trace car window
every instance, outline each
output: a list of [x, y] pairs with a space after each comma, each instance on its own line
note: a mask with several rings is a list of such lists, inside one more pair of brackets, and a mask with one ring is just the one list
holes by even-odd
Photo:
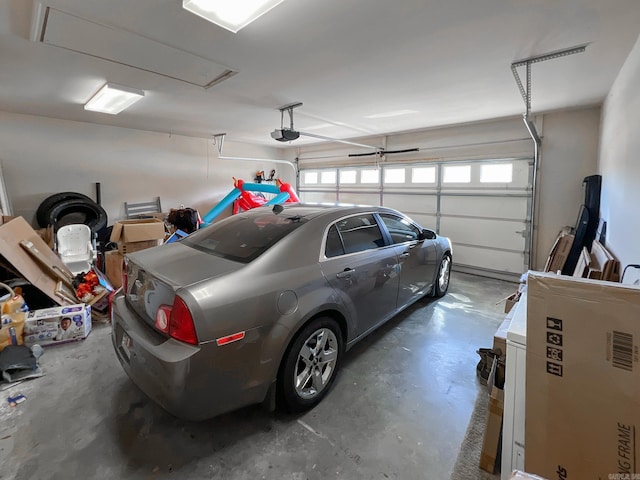
[[[361, 214], [363, 215], [352, 216], [338, 221], [335, 225], [341, 239], [344, 253], [353, 253], [366, 250], [378, 248], [384, 246], [384, 241], [379, 227], [375, 219], [372, 214]], [[327, 238], [327, 246], [329, 242], [329, 238]]]
[[380, 214], [381, 219], [387, 228], [394, 244], [417, 240], [419, 238], [420, 230], [407, 219], [392, 214], [388, 214]]
[[325, 249], [325, 256], [328, 258], [334, 257], [345, 254], [341, 238], [335, 225], [332, 225], [328, 232], [327, 237]]
[[281, 239], [307, 221], [302, 217], [286, 217], [270, 213], [259, 216], [251, 216], [235, 215], [196, 232], [183, 239], [182, 243], [205, 252], [234, 261], [248, 263], [263, 253]]

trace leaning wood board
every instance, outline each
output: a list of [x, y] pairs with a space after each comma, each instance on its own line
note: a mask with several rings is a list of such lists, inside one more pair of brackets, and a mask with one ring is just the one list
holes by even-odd
[[60, 259], [40, 237], [36, 231], [31, 227], [23, 217], [18, 217], [0, 226], [0, 253], [12, 266], [23, 277], [59, 305], [65, 305], [74, 303], [56, 294], [56, 287], [59, 279], [55, 278], [30, 255], [19, 243], [23, 240], [30, 241], [42, 255], [49, 266], [65, 271], [66, 267]]

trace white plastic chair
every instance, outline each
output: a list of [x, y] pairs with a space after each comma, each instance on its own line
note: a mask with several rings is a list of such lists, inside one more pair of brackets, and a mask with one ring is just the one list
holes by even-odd
[[91, 268], [97, 256], [97, 253], [94, 247], [91, 228], [84, 224], [71, 224], [59, 228], [56, 235], [57, 243], [57, 251], [62, 261], [74, 275], [83, 272], [88, 272]]

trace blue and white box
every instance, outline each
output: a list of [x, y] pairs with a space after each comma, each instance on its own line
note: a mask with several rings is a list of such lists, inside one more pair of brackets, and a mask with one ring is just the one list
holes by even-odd
[[46, 346], [85, 339], [90, 332], [92, 327], [91, 316], [91, 306], [83, 304], [68, 305], [31, 311], [27, 313], [24, 329], [24, 341], [27, 346], [37, 344]]

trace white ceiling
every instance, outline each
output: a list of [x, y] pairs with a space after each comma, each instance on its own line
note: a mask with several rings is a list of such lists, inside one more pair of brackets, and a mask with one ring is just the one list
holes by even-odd
[[[532, 65], [532, 113], [601, 103], [640, 32], [640, 0], [287, 0], [235, 35], [182, 9], [180, 0], [44, 0], [43, 5], [110, 28], [121, 41], [117, 48], [99, 41], [102, 52], [111, 48], [113, 56], [131, 55], [142, 60], [155, 58], [150, 46], [183, 51], [239, 73], [208, 89], [179, 80], [36, 41], [30, 41], [35, 7], [30, 0], [0, 0], [0, 110], [94, 123], [204, 137], [226, 131], [228, 140], [282, 146], [270, 138], [270, 132], [281, 124], [278, 106], [301, 101], [304, 105], [294, 111], [295, 129], [337, 138], [351, 138], [469, 122], [522, 114], [525, 106], [509, 66], [513, 61], [582, 44], [589, 44], [584, 53]], [[117, 116], [85, 111], [82, 105], [107, 81], [145, 90], [146, 98]], [[157, 70], [168, 71], [185, 68], [174, 55], [162, 55]], [[383, 119], [366, 117], [401, 110], [413, 112]]]

